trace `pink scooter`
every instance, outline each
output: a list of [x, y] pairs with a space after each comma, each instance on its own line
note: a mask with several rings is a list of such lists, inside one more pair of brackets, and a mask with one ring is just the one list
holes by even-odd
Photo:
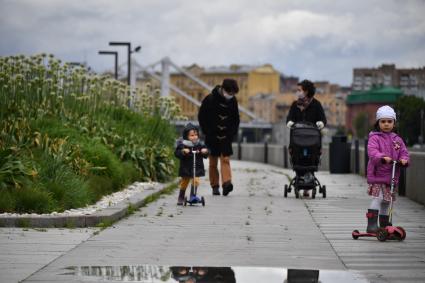
[[401, 166], [400, 161], [393, 160], [392, 174], [391, 181], [391, 198], [390, 202], [389, 221], [389, 226], [382, 228], [378, 228], [377, 233], [368, 233], [366, 232], [362, 233], [355, 229], [352, 233], [352, 237], [357, 240], [360, 237], [376, 237], [379, 241], [394, 240], [403, 241], [406, 237], [406, 231], [402, 227], [398, 226], [392, 226], [393, 197], [392, 196], [394, 192], [395, 188], [395, 170], [397, 165]]

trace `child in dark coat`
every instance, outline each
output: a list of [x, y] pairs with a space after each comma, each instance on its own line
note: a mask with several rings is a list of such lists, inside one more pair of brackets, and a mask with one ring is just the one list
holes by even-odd
[[[180, 188], [177, 205], [183, 205], [185, 194], [186, 189], [191, 180], [192, 180], [194, 186], [199, 186], [199, 177], [205, 176], [205, 171], [203, 162], [203, 158], [208, 158], [208, 150], [204, 143], [199, 140], [199, 129], [193, 124], [189, 123], [184, 127], [182, 138], [177, 141], [175, 152], [175, 156], [180, 159], [179, 175], [181, 178], [180, 184], [179, 186]], [[196, 151], [196, 162], [195, 179], [193, 173], [193, 155], [192, 151]]]

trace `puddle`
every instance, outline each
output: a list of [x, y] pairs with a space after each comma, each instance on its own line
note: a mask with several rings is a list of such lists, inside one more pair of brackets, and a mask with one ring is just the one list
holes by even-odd
[[256, 267], [210, 267], [188, 266], [167, 266], [145, 265], [129, 265], [127, 266], [78, 266], [65, 268], [70, 271], [61, 274], [64, 275], [73, 275], [82, 281], [93, 282], [144, 282], [157, 283], [164, 282], [169, 283], [173, 282], [198, 283], [257, 283], [262, 282], [275, 283], [302, 283], [306, 282], [337, 283], [362, 283], [369, 282], [360, 274], [347, 271], [333, 270], [317, 270], [295, 269]]

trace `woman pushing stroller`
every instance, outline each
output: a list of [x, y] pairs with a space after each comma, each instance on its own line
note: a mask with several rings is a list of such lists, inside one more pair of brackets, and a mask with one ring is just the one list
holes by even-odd
[[[302, 82], [298, 83], [296, 92], [298, 99], [292, 104], [287, 117], [287, 127], [290, 128], [296, 123], [301, 122], [307, 122], [317, 126], [320, 130], [324, 128], [327, 122], [323, 108], [320, 102], [316, 99], [314, 97], [316, 89], [314, 85], [311, 81], [307, 80], [303, 80]], [[309, 196], [308, 190], [304, 190], [304, 196]], [[297, 175], [301, 174], [301, 172], [297, 172]]]

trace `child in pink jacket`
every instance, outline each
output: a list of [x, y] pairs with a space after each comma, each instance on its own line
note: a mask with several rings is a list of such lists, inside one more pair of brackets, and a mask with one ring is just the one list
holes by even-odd
[[[409, 161], [409, 154], [403, 141], [397, 134], [393, 132], [396, 120], [396, 113], [391, 107], [386, 105], [379, 108], [376, 113], [375, 131], [370, 132], [367, 151], [369, 158], [367, 170], [368, 193], [373, 198], [367, 214], [368, 221], [367, 232], [372, 233], [376, 232], [378, 229], [377, 221], [379, 212], [379, 227], [385, 227], [392, 224], [389, 221], [389, 203], [391, 199], [390, 187], [392, 170], [392, 160], [400, 161], [403, 166], [407, 166]], [[396, 188], [401, 170], [397, 167], [395, 176]], [[395, 201], [395, 192], [392, 197]]]

